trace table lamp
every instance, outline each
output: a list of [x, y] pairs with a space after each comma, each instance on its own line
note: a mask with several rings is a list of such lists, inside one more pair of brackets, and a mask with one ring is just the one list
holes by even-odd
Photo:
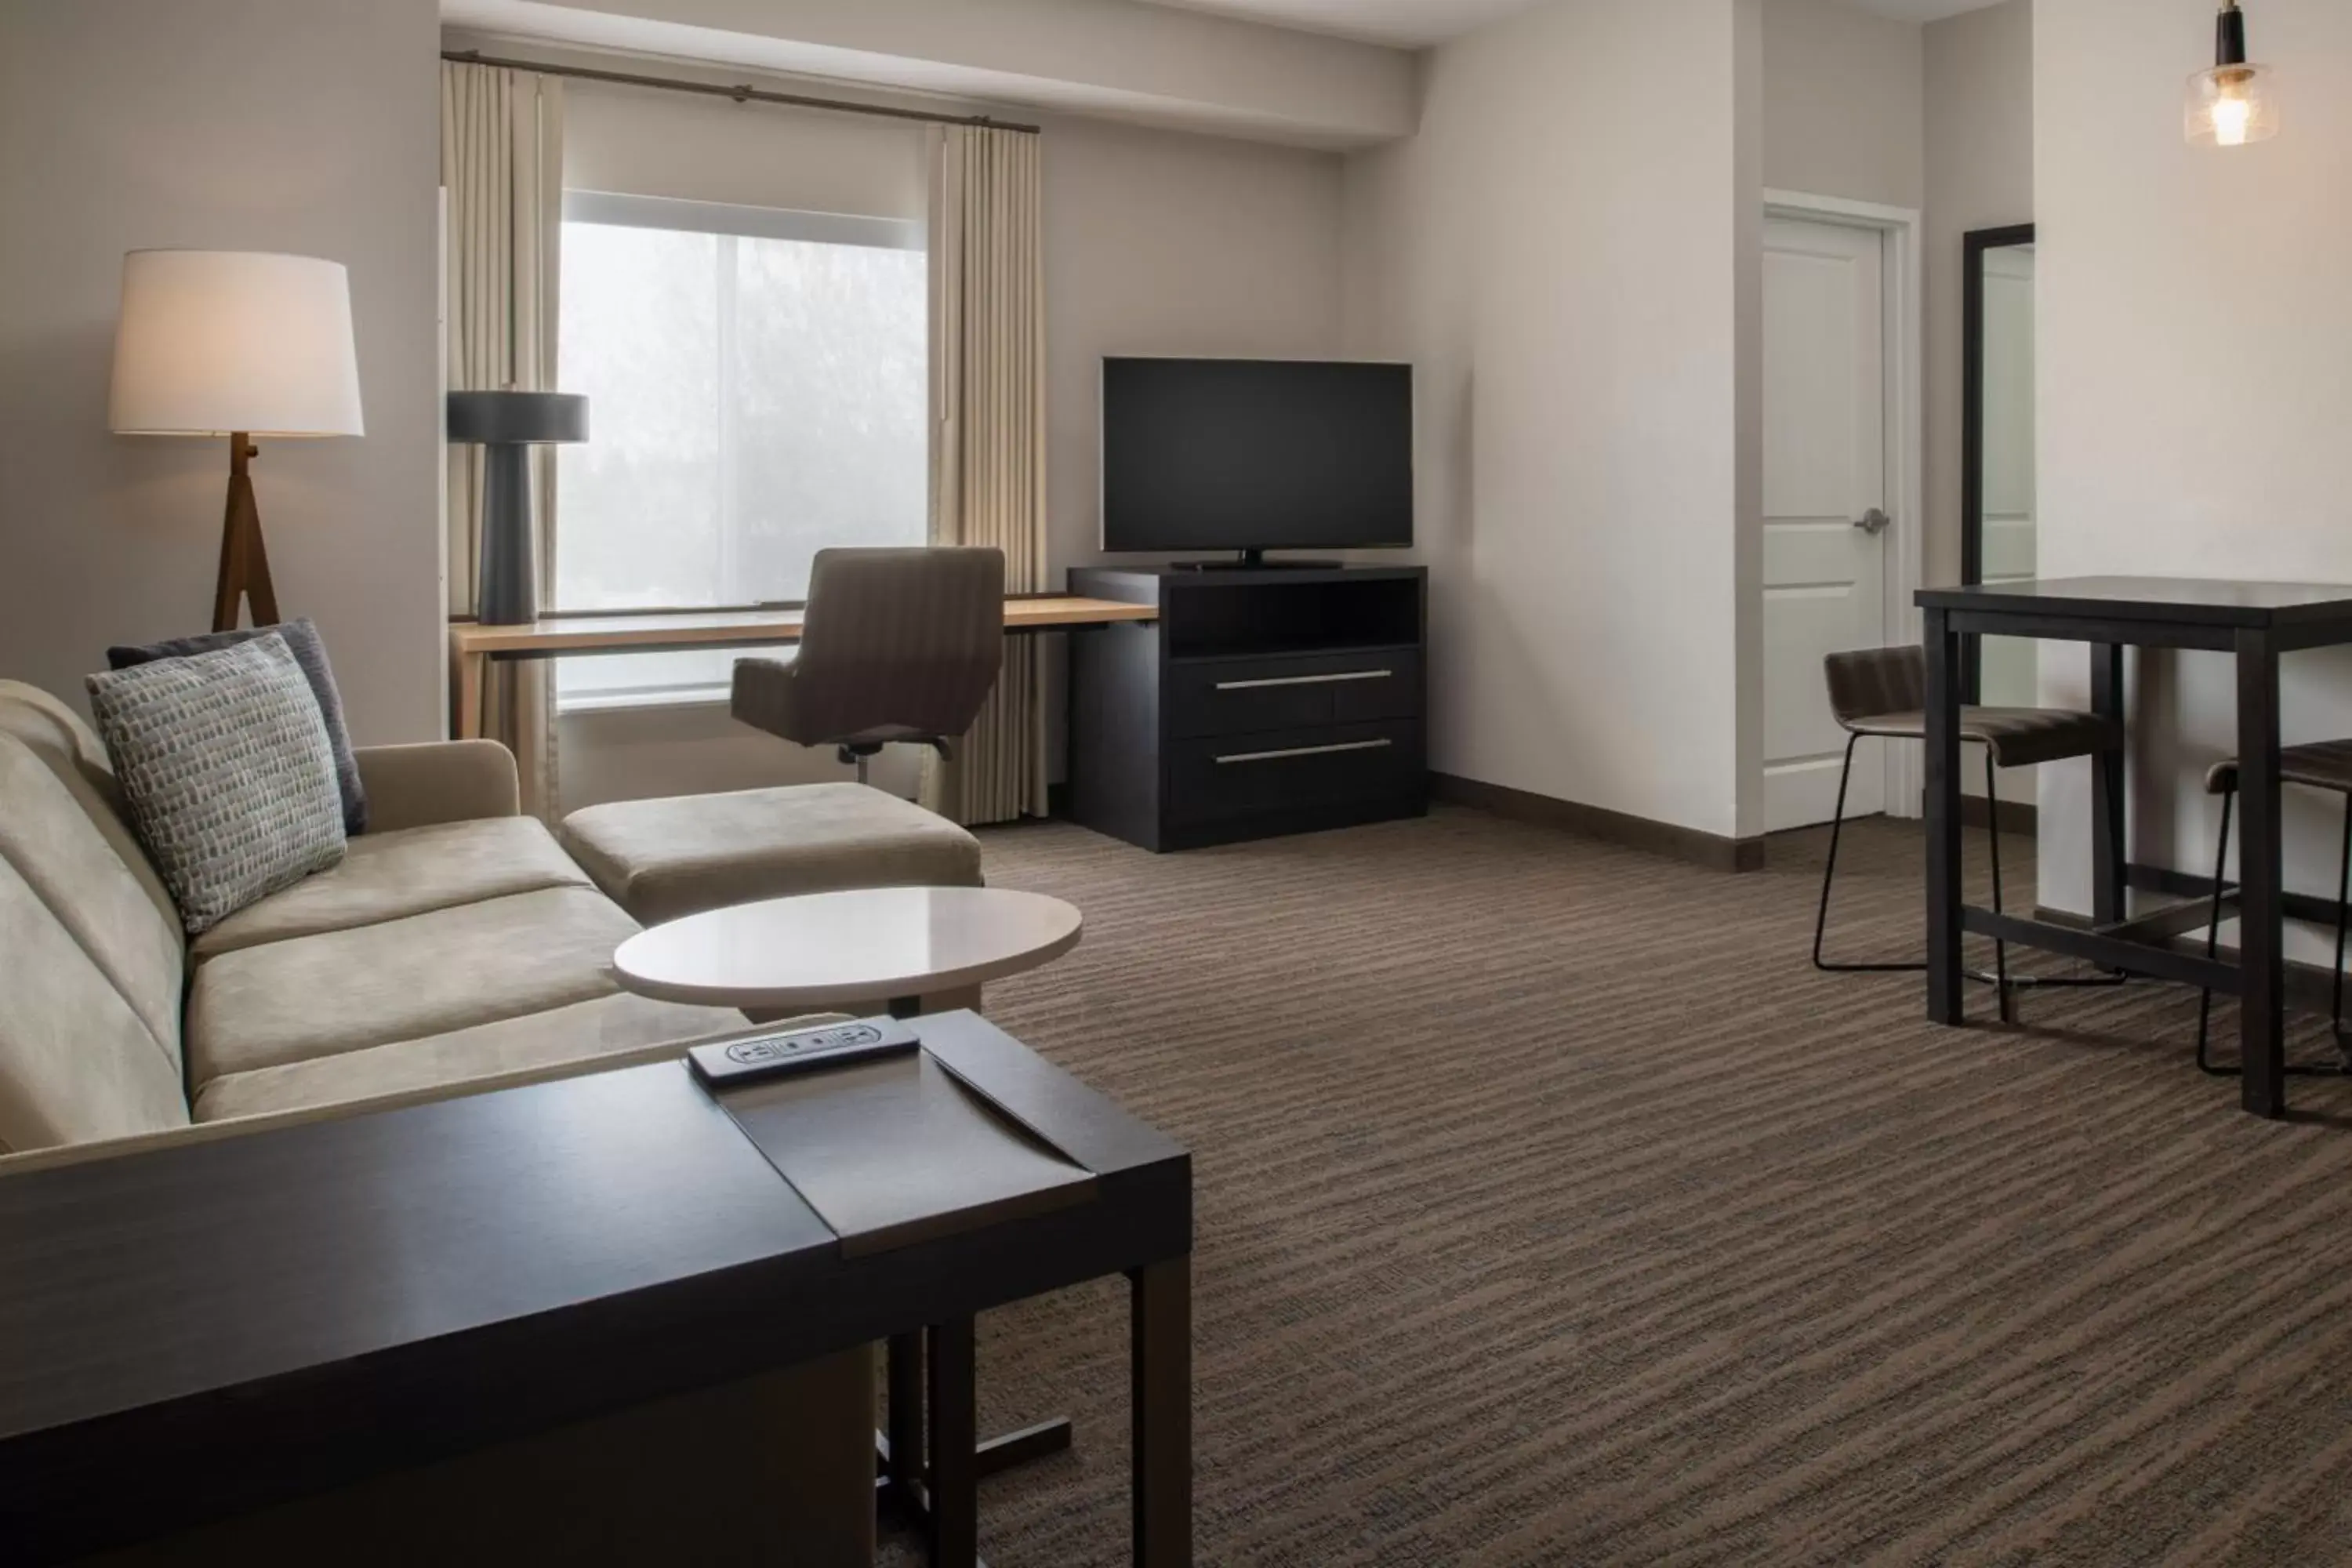
[[214, 614], [214, 630], [232, 630], [247, 598], [257, 626], [279, 620], [248, 468], [257, 437], [360, 436], [363, 426], [346, 269], [339, 262], [273, 253], [156, 249], [133, 251], [125, 256], [110, 410], [110, 427], [119, 434], [227, 436], [231, 466]]
[[452, 392], [447, 395], [447, 435], [450, 441], [481, 444], [486, 449], [477, 620], [485, 625], [516, 625], [535, 622], [539, 610], [531, 520], [531, 484], [528, 448], [532, 445], [584, 442], [587, 438], [587, 399], [581, 395], [504, 390]]

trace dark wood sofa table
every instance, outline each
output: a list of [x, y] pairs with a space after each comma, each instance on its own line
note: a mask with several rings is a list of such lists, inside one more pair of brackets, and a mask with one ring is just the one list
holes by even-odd
[[[2280, 774], [2280, 658], [2288, 652], [2352, 644], [2352, 586], [2194, 579], [2087, 577], [1920, 590], [1927, 673], [1927, 1013], [1935, 1023], [1963, 1024], [1961, 937], [1969, 931], [2240, 997], [2243, 1109], [2271, 1118], [2284, 1112], [2284, 918], [2335, 920], [2335, 905], [2284, 890]], [[2093, 822], [2094, 906], [2091, 930], [2001, 914], [1965, 904], [1961, 892], [1959, 734], [1963, 639], [1979, 634], [2087, 643], [2094, 710], [2125, 719], [2125, 647], [2197, 649], [2235, 657], [2241, 822], [2240, 949], [2235, 963], [2176, 952], [2170, 940], [2209, 923], [2202, 901], [2132, 915], [2127, 896], [2133, 889], [2196, 896], [2210, 892], [2210, 880], [2130, 860], [2125, 834], [2125, 753], [2116, 752], [2094, 760]]]
[[[1113, 1273], [1132, 1280], [1135, 1561], [1160, 1568], [1190, 1562], [1190, 1159], [1185, 1151], [971, 1013], [921, 1019], [927, 1071], [943, 1069], [997, 1115], [1050, 1142], [1090, 1177], [1076, 1201], [856, 1243], [833, 1229], [681, 1060], [0, 1177], [0, 1562], [44, 1563], [161, 1537], [551, 1428], [940, 1326], [965, 1328], [976, 1312]], [[927, 1478], [946, 1558], [970, 1561], [975, 1465], [947, 1458]], [[969, 1353], [932, 1373], [936, 1445], [970, 1427]]]

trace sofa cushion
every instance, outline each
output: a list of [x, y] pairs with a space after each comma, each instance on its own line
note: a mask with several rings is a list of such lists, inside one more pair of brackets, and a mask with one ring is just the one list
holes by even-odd
[[186, 1019], [191, 1084], [199, 1091], [217, 1078], [316, 1057], [429, 1037], [613, 994], [620, 990], [608, 967], [614, 949], [638, 928], [625, 913], [592, 889], [559, 888], [502, 897], [341, 931], [331, 931], [225, 952], [197, 965]]
[[418, 1039], [408, 1040], [215, 1078], [199, 1093], [194, 1114], [200, 1122], [260, 1113], [320, 1108], [359, 1100], [406, 1093], [491, 1075], [556, 1066], [656, 1045], [689, 1042], [744, 1027], [745, 1018], [733, 1011], [667, 1004], [622, 994]]
[[484, 900], [560, 887], [590, 888], [590, 880], [535, 817], [509, 816], [398, 830], [351, 839], [343, 862], [224, 919], [196, 940], [194, 951], [199, 962], [225, 952], [269, 942], [382, 923]]
[[[143, 885], [68, 786], [16, 737], [0, 731], [0, 858], [5, 859], [140, 1019], [175, 1080], [180, 1070], [185, 948], [177, 921], [156, 908]], [[20, 965], [16, 955], [0, 948], [0, 1008], [7, 1005]]]
[[801, 893], [887, 886], [979, 886], [982, 881], [980, 845], [969, 831], [923, 808], [868, 786], [845, 782], [613, 804], [583, 808], [565, 818], [560, 835], [563, 846], [607, 893], [646, 925], [729, 905]]
[[185, 1126], [189, 1119], [179, 1071], [118, 989], [10, 860], [0, 857], [0, 954], [5, 954], [5, 995], [0, 995], [0, 1152], [12, 1152]]
[[317, 702], [282, 637], [273, 633], [236, 647], [86, 677], [90, 702], [142, 840], [194, 935], [224, 917], [341, 859], [346, 839], [331, 750]]

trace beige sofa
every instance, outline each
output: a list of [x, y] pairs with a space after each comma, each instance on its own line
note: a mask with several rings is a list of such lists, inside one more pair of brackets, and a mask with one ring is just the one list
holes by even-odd
[[37, 689], [0, 681], [0, 963], [9, 999], [0, 1009], [0, 1153], [172, 1132], [193, 1126], [314, 1112], [603, 1066], [744, 1026], [740, 1014], [653, 1002], [623, 993], [609, 972], [613, 948], [637, 928], [533, 818], [519, 816], [512, 759], [488, 741], [363, 749], [359, 758], [372, 808], [370, 831], [352, 840], [343, 864], [243, 910], [187, 943], [170, 900], [126, 826], [102, 746], [75, 712]]
[[[341, 865], [239, 912], [189, 943], [170, 898], [131, 833], [101, 742], [70, 708], [33, 687], [0, 681], [0, 1178], [35, 1169], [678, 1056], [682, 1043], [746, 1026], [741, 1014], [652, 1002], [623, 993], [609, 971], [614, 946], [638, 928], [534, 820], [519, 815], [513, 760], [493, 742], [467, 742], [360, 750], [371, 822]], [[871, 1355], [864, 1350], [792, 1372], [757, 1403], [789, 1422], [798, 1454], [766, 1502], [800, 1517], [798, 1562], [871, 1561]], [[368, 1509], [401, 1512], [379, 1484], [365, 1489]], [[282, 1522], [299, 1536], [317, 1514], [296, 1510]], [[631, 1444], [624, 1419], [608, 1438]]]

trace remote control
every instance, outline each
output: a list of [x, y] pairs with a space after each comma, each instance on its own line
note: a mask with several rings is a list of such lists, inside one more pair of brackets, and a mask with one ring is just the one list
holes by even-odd
[[886, 1016], [855, 1022], [693, 1047], [688, 1055], [697, 1075], [711, 1090], [723, 1089], [782, 1076], [907, 1053], [919, 1048], [919, 1038], [904, 1022]]

